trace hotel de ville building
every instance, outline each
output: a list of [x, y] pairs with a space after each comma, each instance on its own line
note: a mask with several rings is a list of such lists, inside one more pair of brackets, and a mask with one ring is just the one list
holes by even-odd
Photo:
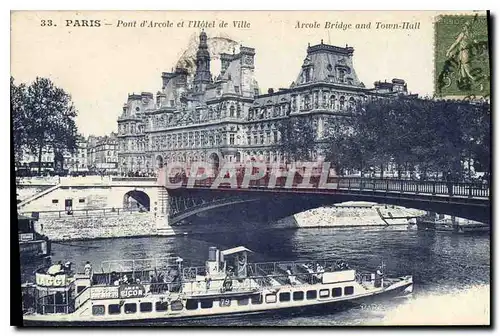
[[[191, 73], [187, 68], [178, 66], [173, 72], [162, 72], [162, 89], [154, 97], [152, 93], [130, 94], [118, 122], [118, 168], [120, 173], [150, 173], [170, 162], [183, 162], [206, 161], [218, 166], [222, 162], [237, 162], [258, 161], [286, 164], [287, 157], [277, 147], [280, 137], [277, 125], [282, 119], [298, 116], [307, 116], [313, 124], [319, 142], [324, 136], [329, 122], [349, 115], [354, 106], [375, 96], [383, 97], [408, 94], [405, 81], [400, 79], [374, 83], [374, 88], [367, 88], [358, 78], [353, 65], [353, 47], [339, 47], [322, 43], [307, 46], [305, 58], [296, 78], [289, 88], [269, 89], [267, 93], [261, 95], [254, 74], [255, 49], [240, 45], [238, 53], [223, 53], [219, 55], [221, 71], [214, 77], [210, 70], [211, 57], [206, 32], [201, 32]], [[321, 153], [313, 153], [314, 159], [320, 159]]]

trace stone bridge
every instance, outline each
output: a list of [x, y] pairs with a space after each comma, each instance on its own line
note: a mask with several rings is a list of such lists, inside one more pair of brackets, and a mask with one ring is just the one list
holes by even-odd
[[289, 215], [319, 206], [349, 201], [365, 201], [402, 206], [440, 213], [490, 223], [490, 194], [489, 187], [484, 184], [462, 183], [449, 183], [437, 181], [424, 181], [385, 179], [377, 179], [330, 177], [324, 187], [319, 187], [319, 181], [313, 181], [310, 186], [303, 187], [300, 180], [288, 186], [279, 182], [270, 187], [266, 179], [254, 181], [244, 188], [240, 180], [233, 186], [228, 183], [215, 185], [213, 178], [197, 181], [189, 188], [187, 180], [181, 181], [170, 181], [176, 188], [169, 188], [169, 216], [170, 224], [174, 224], [191, 216], [214, 208], [252, 202], [254, 206], [262, 207], [263, 211], [269, 207], [279, 215]]
[[53, 227], [53, 235], [59, 235], [58, 231], [71, 230], [80, 238], [90, 238], [96, 227], [106, 226], [108, 221], [114, 225], [116, 232], [104, 230], [106, 236], [137, 235], [137, 226], [148, 228], [143, 235], [174, 234], [177, 227], [185, 223], [193, 216], [199, 216], [217, 209], [238, 216], [251, 212], [253, 216], [259, 216], [264, 219], [279, 219], [306, 210], [321, 206], [350, 201], [367, 201], [437, 212], [490, 223], [490, 190], [485, 184], [447, 183], [432, 181], [417, 181], [386, 179], [343, 178], [335, 177], [329, 178], [327, 187], [319, 188], [318, 181], [313, 181], [312, 186], [305, 187], [299, 182], [288, 186], [283, 183], [278, 183], [271, 188], [265, 179], [254, 181], [244, 187], [240, 180], [236, 186], [223, 183], [215, 187], [213, 178], [195, 182], [192, 187], [188, 187], [187, 181], [171, 181], [177, 183], [176, 187], [162, 186], [156, 178], [122, 177], [105, 178], [93, 177], [64, 179], [51, 186], [44, 186], [43, 190], [25, 199], [18, 204], [18, 213], [40, 217], [40, 224], [46, 223], [45, 230]]

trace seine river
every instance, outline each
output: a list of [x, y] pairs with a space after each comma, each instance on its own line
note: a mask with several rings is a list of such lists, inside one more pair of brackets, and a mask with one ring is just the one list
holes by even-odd
[[[488, 324], [490, 311], [489, 295], [490, 287], [490, 236], [471, 236], [424, 232], [389, 227], [385, 229], [299, 229], [203, 234], [173, 237], [129, 238], [68, 242], [63, 244], [54, 243], [52, 261], [71, 260], [80, 271], [88, 259], [97, 270], [102, 260], [149, 258], [156, 255], [179, 255], [189, 264], [204, 264], [210, 246], [217, 246], [222, 249], [243, 245], [255, 251], [253, 259], [259, 261], [306, 259], [341, 259], [348, 262], [351, 267], [366, 270], [373, 270], [383, 261], [387, 266], [387, 275], [400, 275], [413, 274], [415, 283], [413, 297], [406, 299], [353, 307], [336, 311], [325, 311], [315, 315], [230, 317], [192, 321], [174, 324], [194, 326], [208, 325], [219, 326], [317, 326], [340, 325], [443, 324], [455, 323], [468, 324]], [[23, 280], [31, 279], [37, 263], [23, 265]]]

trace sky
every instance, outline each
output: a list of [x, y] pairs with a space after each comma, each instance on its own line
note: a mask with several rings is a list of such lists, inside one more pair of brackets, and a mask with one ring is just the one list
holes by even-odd
[[[161, 89], [161, 71], [170, 71], [189, 44], [201, 31], [201, 27], [188, 27], [190, 21], [202, 21], [215, 22], [216, 26], [204, 29], [208, 36], [226, 36], [242, 44], [256, 49], [255, 64], [255, 76], [263, 93], [269, 88], [288, 87], [297, 76], [305, 56], [308, 43], [317, 45], [323, 39], [324, 43], [340, 46], [350, 45], [354, 48], [354, 66], [360, 80], [369, 88], [378, 80], [401, 78], [407, 81], [409, 91], [424, 96], [433, 94], [434, 22], [439, 13], [432, 11], [410, 12], [341, 11], [337, 12], [265, 11], [208, 11], [204, 12], [190, 11], [82, 11], [36, 12], [14, 11], [11, 15], [11, 74], [17, 83], [31, 83], [37, 76], [50, 78], [58, 86], [69, 92], [78, 111], [77, 126], [84, 135], [104, 135], [117, 130], [116, 121], [129, 94], [145, 91], [155, 93]], [[395, 25], [405, 22], [419, 23], [418, 29], [387, 29], [377, 28], [377, 22]], [[140, 27], [142, 22], [166, 25], [172, 23], [173, 27]], [[369, 24], [370, 28], [356, 29], [356, 24]], [[240, 28], [234, 28], [235, 21], [245, 21]], [[228, 27], [218, 26], [224, 21]], [[96, 27], [96, 20], [100, 20], [100, 26]], [[332, 28], [326, 29], [327, 21]]]

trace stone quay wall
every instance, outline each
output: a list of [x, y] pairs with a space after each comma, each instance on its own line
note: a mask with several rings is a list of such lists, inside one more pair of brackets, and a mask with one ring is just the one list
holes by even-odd
[[393, 225], [408, 225], [410, 221], [406, 218], [390, 218], [393, 217], [412, 217], [424, 215], [424, 211], [393, 206], [374, 205], [372, 206], [327, 206], [309, 210], [291, 216], [291, 218], [279, 221], [273, 225], [276, 228], [309, 228], [332, 227], [382, 226]]
[[154, 213], [144, 212], [137, 212], [133, 213], [125, 213], [113, 215], [108, 214], [104, 216], [98, 214], [85, 216], [60, 216], [41, 215], [35, 226], [36, 231], [47, 236], [51, 240], [57, 241], [90, 239], [103, 238], [130, 237], [164, 235], [175, 235], [174, 231], [166, 224], [168, 220], [164, 217], [155, 217]]

